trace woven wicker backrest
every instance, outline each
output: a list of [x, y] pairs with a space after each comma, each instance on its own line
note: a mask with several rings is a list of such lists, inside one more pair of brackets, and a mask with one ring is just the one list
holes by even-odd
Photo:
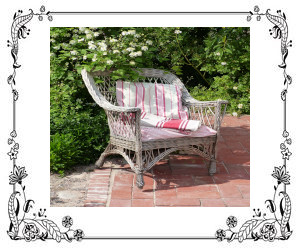
[[[213, 101], [199, 102], [192, 97], [190, 95], [180, 79], [173, 74], [162, 70], [152, 69], [140, 69], [139, 73], [141, 78], [135, 81], [165, 84], [171, 84], [179, 86], [181, 88], [182, 96], [182, 104], [187, 107], [188, 107], [189, 119], [194, 120], [200, 120], [202, 124], [219, 131], [221, 121], [226, 111], [227, 101]], [[116, 95], [116, 81], [111, 79], [110, 75], [112, 71], [96, 71], [89, 74], [85, 69], [81, 72], [84, 81], [91, 95], [97, 104], [104, 108], [104, 109], [108, 107], [112, 110], [119, 112], [121, 107], [117, 107], [118, 105]]]

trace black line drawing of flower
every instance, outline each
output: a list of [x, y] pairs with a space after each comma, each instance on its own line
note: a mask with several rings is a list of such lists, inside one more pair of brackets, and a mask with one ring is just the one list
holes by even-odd
[[277, 178], [278, 184], [284, 183], [286, 185], [290, 184], [290, 176], [286, 171], [286, 166], [284, 165], [281, 167], [275, 167], [272, 175], [276, 180]]
[[289, 138], [287, 140], [286, 138], [286, 143], [290, 145], [292, 144], [292, 140], [293, 139]]
[[8, 144], [10, 145], [15, 141], [13, 139], [9, 138], [8, 140]]
[[270, 242], [274, 241], [277, 231], [277, 228], [276, 230], [274, 223], [265, 223], [261, 229], [260, 231], [262, 236], [262, 239], [265, 241], [272, 241]]
[[287, 147], [285, 150], [281, 151], [282, 155], [282, 159], [286, 159], [289, 160], [289, 158], [292, 154]]
[[25, 223], [25, 225], [22, 232], [24, 236], [24, 238], [27, 242], [36, 240], [38, 238], [39, 230], [34, 223]]
[[64, 217], [63, 217], [62, 221], [62, 225], [67, 228], [70, 228], [73, 224], [73, 220], [70, 216], [66, 216]]
[[280, 146], [281, 151], [282, 150], [286, 149], [286, 147], [284, 143], [281, 143]]
[[14, 151], [16, 150], [13, 148], [11, 148], [10, 152], [6, 153], [10, 156], [10, 160], [14, 159], [18, 159], [17, 158], [18, 151]]
[[218, 241], [223, 241], [224, 240], [226, 236], [226, 232], [222, 229], [218, 229], [220, 230], [217, 230], [215, 235]]
[[234, 216], [229, 216], [226, 221], [227, 226], [230, 228], [235, 227], [237, 224], [237, 218]]
[[285, 130], [284, 129], [282, 136], [286, 138], [289, 136], [289, 133]]
[[255, 12], [259, 12], [260, 10], [260, 8], [256, 5], [254, 8], [254, 10]]
[[21, 167], [15, 166], [14, 169], [13, 173], [9, 176], [10, 181], [9, 184], [12, 185], [16, 184], [16, 183], [20, 184], [22, 183], [22, 179], [24, 179], [28, 175], [25, 170], [25, 167]]
[[10, 134], [11, 137], [15, 138], [17, 135], [16, 131], [14, 129]]
[[81, 241], [83, 239], [84, 235], [84, 234], [83, 230], [79, 229], [78, 229], [76, 230], [75, 230], [73, 235], [74, 237], [77, 241]]

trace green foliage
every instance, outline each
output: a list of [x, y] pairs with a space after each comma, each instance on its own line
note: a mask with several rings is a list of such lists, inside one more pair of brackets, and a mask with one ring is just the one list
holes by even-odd
[[[212, 28], [204, 41], [204, 52], [200, 57], [203, 63], [200, 64], [200, 71], [210, 74], [207, 78], [210, 83], [207, 88], [194, 88], [192, 93], [195, 97], [201, 100], [205, 100], [208, 96], [212, 100], [211, 93], [213, 93], [217, 98], [228, 100], [230, 101], [229, 111], [236, 114], [250, 113], [250, 43], [249, 28]], [[194, 61], [197, 63], [198, 59]]]
[[51, 108], [50, 113], [51, 135], [51, 170], [63, 174], [65, 170], [76, 164], [94, 162], [106, 146], [109, 136], [108, 128], [104, 111], [96, 105], [88, 93], [83, 83], [80, 73], [83, 68], [89, 70], [101, 70], [116, 69], [113, 74], [113, 79], [137, 79], [137, 73], [131, 69], [149, 67], [165, 69], [178, 75], [195, 98], [201, 100], [209, 100], [224, 99], [230, 101], [229, 111], [234, 114], [250, 113], [250, 43], [249, 28], [175, 28], [156, 28], [150, 27], [128, 28], [116, 27], [78, 28], [52, 27], [50, 31], [51, 71]]

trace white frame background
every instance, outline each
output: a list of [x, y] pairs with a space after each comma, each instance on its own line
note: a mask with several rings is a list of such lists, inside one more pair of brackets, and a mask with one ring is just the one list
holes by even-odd
[[[297, 123], [296, 114], [297, 86], [295, 82], [297, 72], [296, 65], [297, 48], [284, 47], [290, 39], [296, 44], [297, 17], [296, 6], [290, 1], [265, 1], [261, 3], [250, 1], [214, 1], [214, 3], [196, 3], [192, 1], [165, 3], [161, 1], [152, 1], [152, 5], [144, 6], [141, 2], [133, 1], [106, 3], [86, 0], [84, 4], [79, 2], [65, 3], [58, 1], [45, 2], [21, 1], [8, 2], [1, 18], [2, 29], [1, 36], [1, 120], [1, 163], [2, 169], [1, 182], [1, 245], [6, 245], [12, 248], [51, 248], [60, 246], [74, 248], [94, 247], [163, 248], [212, 247], [219, 246], [223, 247], [292, 248], [298, 235], [296, 227], [298, 200], [296, 196], [297, 184], [294, 177], [300, 172], [296, 168]], [[49, 208], [50, 185], [49, 174], [49, 102], [50, 77], [49, 27], [123, 26], [170, 26], [181, 27], [186, 26], [221, 27], [249, 26], [251, 31], [251, 203], [249, 208], [83, 208]], [[22, 10], [20, 17], [32, 13], [29, 21], [23, 24], [31, 30], [26, 39], [14, 39], [11, 35], [11, 28], [21, 28], [14, 25], [18, 17], [12, 18], [17, 10]], [[63, 233], [69, 230], [62, 225], [61, 220], [66, 214], [74, 218], [71, 230], [79, 228], [85, 232], [81, 243], [74, 240], [69, 245], [67, 240], [73, 238], [73, 230], [68, 237]], [[277, 217], [276, 238], [273, 242], [265, 241], [260, 237], [256, 242], [253, 238], [260, 235], [263, 224], [271, 223]], [[226, 237], [234, 240], [230, 243], [217, 241], [215, 233], [219, 228], [228, 229], [226, 221], [229, 215], [237, 218], [237, 225], [227, 232]], [[28, 230], [39, 231], [34, 241], [28, 242], [24, 241], [24, 220], [29, 225]], [[21, 176], [24, 166], [27, 176], [22, 181], [22, 187], [26, 186], [25, 190], [17, 183], [9, 185], [13, 174]], [[286, 165], [291, 184], [286, 184], [287, 174], [282, 173], [281, 183], [278, 190], [273, 190], [283, 165]], [[281, 30], [281, 39], [273, 39], [268, 32], [276, 24]], [[7, 39], [14, 44], [18, 41], [18, 50], [6, 47], [4, 43]], [[277, 12], [280, 8], [287, 18], [286, 24]], [[283, 152], [288, 148], [292, 154], [285, 158]], [[272, 177], [274, 166], [278, 168], [278, 174]], [[261, 9], [257, 12], [253, 11], [256, 4]], [[274, 17], [266, 17], [267, 9]], [[18, 201], [21, 205], [15, 218]], [[258, 226], [252, 237], [252, 228]], [[41, 5], [45, 5], [45, 11], [41, 12]], [[43, 17], [43, 21], [38, 20], [39, 13]], [[79, 12], [102, 12], [100, 13], [72, 13]], [[53, 17], [53, 21], [48, 21], [49, 14]], [[287, 95], [282, 94], [288, 85]], [[248, 15], [252, 16], [252, 21], [247, 21]], [[256, 17], [261, 15], [261, 20], [257, 22]], [[285, 35], [285, 24], [289, 30]], [[24, 213], [23, 204], [28, 205]], [[276, 211], [272, 212], [272, 206], [276, 206]], [[124, 12], [144, 12], [133, 14]], [[285, 55], [285, 48], [290, 52]], [[41, 236], [42, 231], [48, 235]], [[283, 236], [287, 240], [279, 240]], [[76, 235], [80, 238], [80, 232]]]

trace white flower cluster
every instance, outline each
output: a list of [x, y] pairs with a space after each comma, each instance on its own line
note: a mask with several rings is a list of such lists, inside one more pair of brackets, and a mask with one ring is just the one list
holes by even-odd
[[71, 53], [69, 54], [73, 55], [77, 55], [78, 53], [78, 52], [74, 50], [69, 52]]
[[220, 56], [220, 52], [215, 52], [214, 55], [219, 56]]
[[86, 33], [86, 38], [88, 39], [92, 39], [92, 34], [88, 33], [87, 35]]
[[113, 43], [117, 42], [119, 40], [112, 38], [110, 38], [110, 42]]
[[136, 52], [132, 52], [128, 55], [131, 57], [133, 57], [142, 56], [142, 52], [140, 51]]
[[133, 61], [128, 62], [131, 64], [129, 65], [135, 65], [135, 62]]
[[221, 62], [221, 66], [222, 65], [224, 66], [228, 64], [225, 62]]
[[148, 50], [148, 47], [147, 46], [143, 46], [142, 45], [141, 50], [146, 51]]
[[121, 52], [118, 50], [113, 50], [113, 54], [117, 54]]
[[136, 49], [134, 48], [130, 47], [126, 49], [126, 51], [131, 52], [132, 52]]
[[236, 90], [239, 88], [236, 86], [234, 86], [233, 89]]
[[243, 105], [244, 104], [238, 104], [238, 108], [241, 109], [242, 109]]
[[72, 45], [73, 45], [77, 42], [75, 40], [71, 40], [69, 43]]
[[233, 112], [232, 115], [236, 117], [238, 115], [237, 112]]
[[106, 41], [102, 41], [98, 43], [98, 45], [101, 51], [106, 51], [107, 50], [107, 46], [105, 42]]
[[123, 31], [122, 34], [123, 36], [130, 35], [135, 35], [136, 33], [136, 31], [134, 30], [129, 30], [127, 31]]
[[174, 32], [175, 34], [179, 34], [183, 32], [179, 30], [175, 30]]
[[92, 60], [94, 63], [97, 59], [97, 54], [94, 54], [94, 55], [92, 59]]
[[107, 60], [107, 62], [105, 62], [109, 65], [112, 65], [114, 62], [111, 60]]
[[77, 42], [82, 42], [86, 39], [82, 38], [77, 40], [79, 41]]
[[94, 43], [93, 41], [89, 41], [88, 43], [89, 47], [88, 48], [92, 50], [95, 50], [97, 47]]
[[148, 40], [147, 39], [146, 44], [151, 45], [154, 43], [150, 40]]
[[96, 32], [93, 34], [95, 38], [96, 37], [97, 37], [101, 34], [98, 32]]

